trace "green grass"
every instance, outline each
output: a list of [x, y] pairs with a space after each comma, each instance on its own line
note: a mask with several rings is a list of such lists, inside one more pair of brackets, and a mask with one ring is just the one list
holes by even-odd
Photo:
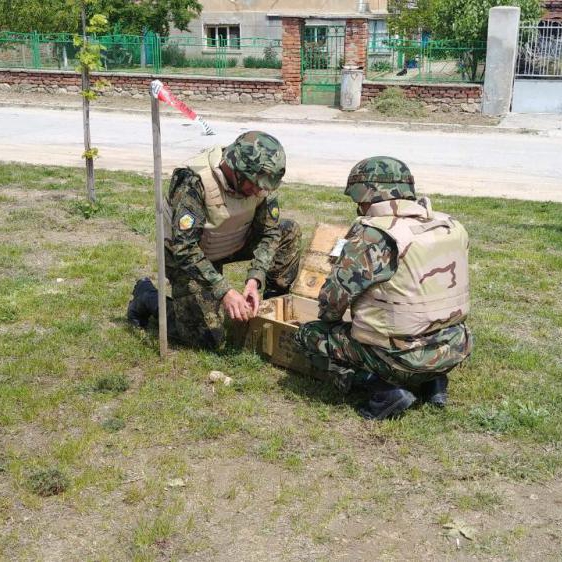
[[[343, 397], [325, 384], [276, 369], [256, 355], [234, 349], [214, 354], [174, 346], [167, 361], [160, 361], [156, 334], [130, 330], [125, 321], [125, 309], [136, 277], [155, 274], [153, 202], [149, 178], [127, 173], [97, 171], [98, 204], [85, 203], [82, 170], [0, 164], [0, 186], [9, 190], [0, 200], [0, 521], [10, 523], [0, 538], [0, 559], [41, 560], [55, 551], [64, 559], [105, 560], [220, 559], [227, 550], [232, 560], [261, 559], [365, 559], [406, 559], [417, 546], [434, 559], [503, 556], [513, 559], [555, 559], [562, 546], [553, 503], [544, 492], [559, 489], [562, 461], [562, 361], [562, 248], [561, 205], [497, 199], [432, 196], [433, 207], [453, 214], [465, 224], [471, 237], [472, 328], [476, 343], [473, 357], [451, 376], [451, 404], [444, 412], [421, 406], [400, 419], [377, 424], [364, 422], [355, 411], [364, 396]], [[351, 223], [355, 208], [339, 189], [292, 184], [280, 189], [282, 215], [298, 219], [308, 241], [316, 222]], [[477, 529], [477, 538], [458, 547], [442, 533], [443, 524], [461, 519]], [[210, 370], [221, 370], [234, 379], [230, 387], [208, 383]], [[52, 469], [65, 481], [64, 493], [50, 496], [45, 492], [56, 479]], [[238, 285], [243, 282], [245, 265], [227, 267], [227, 275]], [[40, 236], [30, 237], [40, 222]], [[179, 478], [184, 486], [168, 485]]]

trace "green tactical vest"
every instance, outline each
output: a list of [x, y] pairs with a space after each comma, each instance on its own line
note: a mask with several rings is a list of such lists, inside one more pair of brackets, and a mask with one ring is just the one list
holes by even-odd
[[371, 205], [366, 216], [357, 219], [362, 225], [374, 227], [388, 234], [396, 243], [398, 250], [398, 268], [392, 278], [386, 282], [373, 285], [354, 302], [352, 308], [352, 337], [363, 343], [392, 349], [392, 338], [399, 339], [424, 335], [461, 322], [466, 318], [469, 310], [468, 237], [463, 225], [444, 213], [432, 212], [429, 199], [423, 198], [418, 201], [402, 200], [384, 201]]
[[[205, 210], [207, 218], [199, 244], [205, 255], [210, 261], [216, 261], [233, 254], [244, 246], [258, 205], [262, 202], [263, 198], [254, 196], [246, 197], [235, 193], [230, 190], [219, 165], [222, 159], [222, 147], [216, 146], [202, 152], [188, 161], [187, 166], [200, 176], [204, 191]], [[169, 204], [164, 210], [166, 237], [172, 238], [171, 219], [172, 214]]]

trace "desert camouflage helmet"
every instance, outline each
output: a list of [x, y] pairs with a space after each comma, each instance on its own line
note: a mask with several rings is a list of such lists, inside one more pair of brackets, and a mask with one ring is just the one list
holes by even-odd
[[286, 160], [284, 149], [278, 140], [265, 132], [257, 131], [249, 131], [241, 135], [231, 144], [224, 149], [223, 156], [225, 162], [234, 172], [239, 183], [246, 179], [265, 190], [270, 191], [277, 189], [285, 172]]
[[357, 203], [375, 203], [386, 200], [399, 199], [408, 199], [415, 200], [414, 179], [408, 167], [402, 162], [391, 157], [377, 156], [362, 160], [353, 167], [348, 178], [345, 194], [349, 196]]

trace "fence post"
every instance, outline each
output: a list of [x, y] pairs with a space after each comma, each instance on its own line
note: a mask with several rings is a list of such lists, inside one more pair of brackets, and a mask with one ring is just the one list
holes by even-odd
[[301, 47], [303, 31], [303, 20], [296, 17], [282, 17], [282, 24], [283, 32], [282, 39], [282, 66], [283, 92], [284, 102], [301, 104], [302, 70], [302, 60], [303, 52]]
[[160, 74], [162, 66], [162, 53], [161, 38], [159, 34], [155, 33], [152, 37], [153, 62], [153, 70], [155, 74]]
[[41, 69], [41, 61], [39, 44], [39, 36], [38, 32], [33, 31], [31, 35], [31, 42], [32, 60], [32, 64], [34, 69]]
[[519, 24], [520, 18], [520, 8], [516, 7], [501, 6], [492, 8], [489, 13], [486, 64], [482, 105], [482, 113], [486, 115], [503, 115], [509, 112], [512, 98], [514, 76], [517, 53]]

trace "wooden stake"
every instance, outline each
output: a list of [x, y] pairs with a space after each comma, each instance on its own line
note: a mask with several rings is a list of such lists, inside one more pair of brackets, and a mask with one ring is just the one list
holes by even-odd
[[154, 166], [154, 177], [156, 220], [156, 248], [158, 268], [158, 296], [159, 318], [159, 333], [160, 355], [163, 359], [167, 354], [167, 326], [166, 303], [166, 289], [164, 243], [164, 229], [163, 214], [162, 191], [162, 168], [159, 102], [152, 94], [152, 89], [150, 94], [151, 100]]

